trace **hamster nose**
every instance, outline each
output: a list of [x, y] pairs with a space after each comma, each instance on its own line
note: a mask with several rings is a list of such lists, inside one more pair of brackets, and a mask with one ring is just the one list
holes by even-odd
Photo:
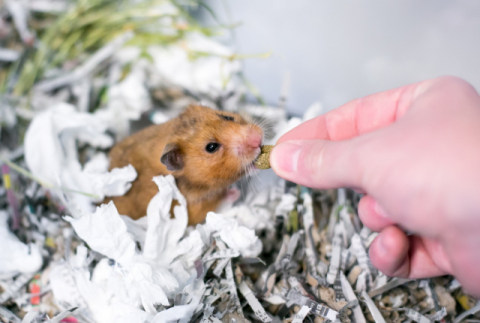
[[260, 147], [262, 138], [261, 135], [255, 132], [251, 132], [248, 136], [246, 140], [247, 145], [248, 145], [253, 148], [257, 148]]

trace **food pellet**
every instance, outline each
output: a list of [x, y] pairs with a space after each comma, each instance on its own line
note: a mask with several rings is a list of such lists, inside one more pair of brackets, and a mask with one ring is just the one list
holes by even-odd
[[261, 153], [258, 157], [255, 162], [255, 166], [260, 169], [267, 169], [271, 168], [269, 159], [270, 153], [275, 145], [263, 145], [265, 146], [261, 146]]

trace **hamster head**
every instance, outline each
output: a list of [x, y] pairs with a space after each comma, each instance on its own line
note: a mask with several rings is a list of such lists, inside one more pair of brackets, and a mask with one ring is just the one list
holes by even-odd
[[182, 177], [195, 186], [205, 188], [225, 188], [246, 174], [254, 169], [254, 162], [260, 153], [263, 136], [263, 130], [258, 126], [248, 122], [238, 114], [215, 110], [197, 105], [190, 107], [178, 117], [170, 142], [166, 145], [160, 160], [175, 177]]

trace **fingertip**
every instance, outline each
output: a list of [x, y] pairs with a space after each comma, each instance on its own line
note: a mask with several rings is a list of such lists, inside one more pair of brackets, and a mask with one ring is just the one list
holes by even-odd
[[379, 208], [379, 205], [373, 197], [367, 195], [362, 197], [359, 203], [358, 208], [358, 213], [360, 218], [364, 225], [373, 231], [380, 231], [385, 228], [394, 224], [394, 222], [384, 213], [383, 209]]
[[288, 179], [290, 179], [292, 173], [294, 173], [297, 171], [298, 167], [299, 156], [302, 149], [301, 145], [289, 142], [285, 142], [277, 145], [274, 147], [270, 155], [270, 163], [273, 170], [281, 177]]
[[319, 167], [320, 161], [317, 155], [319, 147], [322, 144], [318, 141], [306, 140], [297, 140], [293, 141], [289, 141], [278, 144], [274, 147], [270, 155], [270, 163], [272, 168], [277, 175], [285, 179], [308, 187], [319, 188], [318, 186], [321, 181], [319, 181], [321, 171]]
[[409, 242], [408, 238], [404, 232], [395, 226], [389, 226], [381, 231], [380, 233], [372, 243], [369, 250], [370, 260], [375, 267], [388, 276], [404, 277], [408, 277], [410, 268], [408, 255], [409, 247]]
[[276, 145], [272, 151], [270, 157], [270, 163], [274, 171], [278, 176], [304, 186], [314, 188], [325, 188], [340, 187], [328, 180], [328, 176], [335, 170], [328, 165], [324, 165], [323, 154], [327, 142], [322, 140], [296, 140], [294, 141], [289, 141]]
[[280, 151], [277, 152], [277, 148], [281, 145], [277, 143], [274, 147], [270, 153], [269, 159], [270, 165], [272, 169], [276, 174], [280, 176], [281, 169], [280, 168], [278, 164], [278, 161], [280, 157], [279, 154]]
[[354, 155], [351, 142], [344, 141], [334, 142], [326, 140], [295, 140], [281, 143], [276, 145], [273, 149], [270, 155], [270, 163], [275, 173], [281, 177], [307, 187], [322, 189], [336, 188], [341, 187], [356, 187], [359, 189], [364, 190], [361, 179], [363, 170], [362, 163], [358, 161], [358, 157], [351, 157]]

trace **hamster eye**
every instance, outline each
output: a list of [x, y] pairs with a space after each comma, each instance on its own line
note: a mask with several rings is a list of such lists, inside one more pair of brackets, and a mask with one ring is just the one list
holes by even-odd
[[211, 142], [213, 143], [208, 143], [205, 148], [205, 150], [209, 153], [213, 153], [219, 149], [220, 145], [219, 143], [215, 143]]
[[234, 121], [234, 117], [222, 115], [220, 115], [224, 120], [229, 121]]

